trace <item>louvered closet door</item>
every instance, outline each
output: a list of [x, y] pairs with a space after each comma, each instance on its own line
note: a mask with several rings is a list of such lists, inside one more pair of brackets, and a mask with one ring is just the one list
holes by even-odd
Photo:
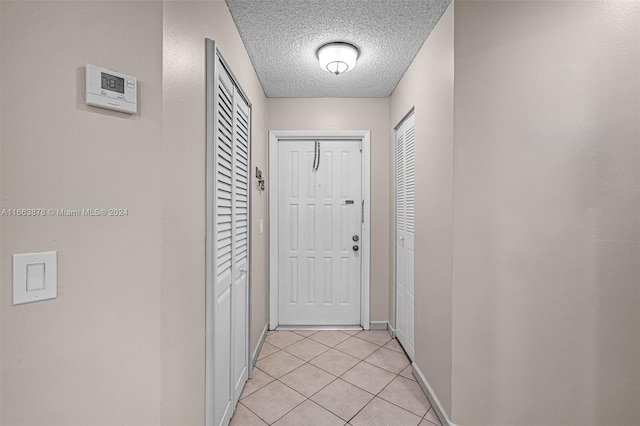
[[396, 178], [396, 298], [396, 333], [400, 342], [409, 356], [413, 361], [414, 353], [414, 247], [415, 223], [415, 127], [414, 114], [410, 114], [396, 130], [395, 158]]
[[248, 376], [248, 322], [247, 318], [248, 296], [249, 228], [250, 110], [247, 102], [241, 96], [219, 59], [217, 65], [217, 85], [215, 167], [215, 239], [214, 243], [215, 261], [215, 315], [214, 338], [214, 400], [214, 425], [227, 425]]
[[233, 265], [232, 314], [232, 371], [234, 406], [237, 402], [248, 376], [248, 340], [247, 307], [248, 293], [249, 221], [249, 164], [250, 110], [247, 104], [236, 90], [234, 101], [234, 213], [233, 228], [234, 232]]
[[229, 420], [233, 410], [231, 377], [232, 345], [231, 313], [232, 309], [232, 284], [234, 276], [233, 258], [234, 238], [234, 125], [234, 86], [218, 62], [216, 133], [217, 137], [215, 151], [216, 162], [215, 179], [215, 275], [215, 328], [214, 335], [215, 419], [215, 425], [225, 425]]

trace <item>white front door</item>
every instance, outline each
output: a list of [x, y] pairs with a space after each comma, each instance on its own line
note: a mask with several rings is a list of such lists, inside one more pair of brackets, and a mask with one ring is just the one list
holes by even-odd
[[361, 264], [362, 222], [361, 141], [280, 141], [278, 151], [278, 260], [279, 300], [278, 319], [280, 325], [359, 325], [361, 317]]

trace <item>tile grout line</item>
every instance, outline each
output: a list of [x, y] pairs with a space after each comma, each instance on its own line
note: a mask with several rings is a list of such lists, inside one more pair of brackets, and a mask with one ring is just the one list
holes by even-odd
[[[366, 359], [383, 348], [396, 353], [401, 353], [409, 359], [405, 351], [400, 352], [386, 347], [388, 343], [394, 340], [393, 338], [381, 345], [364, 339], [358, 339], [380, 346], [375, 351], [368, 355], [357, 364], [342, 375], [337, 378], [340, 378], [357, 366], [364, 362], [365, 363], [391, 373], [395, 375], [378, 393], [374, 395], [374, 398], [370, 401], [363, 407], [352, 417], [346, 422], [348, 423], [354, 418], [367, 406], [377, 397], [386, 402], [397, 407], [398, 408], [416, 416], [420, 418], [420, 422], [423, 420], [433, 424], [433, 423], [429, 421], [424, 418], [432, 408], [431, 404], [427, 401], [429, 403], [429, 407], [426, 411], [422, 416], [417, 415], [409, 410], [394, 403], [394, 402], [386, 400], [385, 398], [380, 395], [391, 383], [399, 377], [402, 377], [407, 380], [412, 380], [400, 375], [401, 373], [406, 367], [402, 369], [398, 374], [394, 372], [370, 363], [366, 361]], [[341, 379], [342, 380], [353, 385], [362, 390], [370, 394], [372, 393], [364, 389], [359, 386], [345, 380]], [[351, 337], [358, 337], [355, 335]], [[335, 349], [339, 351], [341, 349]], [[409, 361], [409, 367], [411, 364]]]
[[[361, 332], [352, 335], [345, 333], [348, 337], [332, 346], [327, 345], [314, 339], [310, 339], [310, 337], [324, 330], [320, 330], [308, 336], [301, 335], [292, 330], [290, 331], [303, 338], [281, 348], [271, 344], [278, 350], [261, 359], [265, 359], [282, 351], [303, 362], [303, 364], [284, 374], [277, 379], [258, 367], [262, 372], [275, 380], [257, 389], [250, 394], [245, 396], [245, 398], [255, 393], [276, 381], [305, 398], [299, 403], [276, 419], [273, 423], [269, 423], [240, 401], [244, 407], [267, 424], [271, 425], [284, 417], [308, 400], [343, 421], [344, 419], [311, 399], [314, 396], [339, 379], [356, 387], [373, 396], [373, 398], [352, 416], [346, 423], [350, 423], [357, 415], [373, 401], [377, 398], [395, 406], [400, 409], [418, 417], [412, 412], [398, 405], [379, 396], [390, 384], [399, 377], [406, 367], [397, 373], [375, 365], [364, 360], [369, 357], [394, 340], [393, 338], [381, 345], [356, 336]], [[307, 364], [331, 375], [334, 379], [315, 392], [309, 397], [302, 394], [279, 379], [297, 370]], [[377, 394], [372, 394], [371, 392], [343, 379], [344, 375], [359, 365], [364, 362], [369, 365], [383, 370], [395, 375]], [[339, 352], [358, 360], [357, 363], [339, 376], [311, 363], [314, 360], [332, 349], [334, 349]], [[336, 347], [352, 337], [355, 337], [362, 341], [376, 345], [378, 348], [361, 359], [341, 350]], [[306, 338], [316, 343], [326, 346], [327, 349], [307, 361], [285, 350], [296, 344], [304, 341]], [[420, 421], [424, 420], [432, 424], [434, 424], [424, 418], [431, 408], [431, 404], [426, 413], [420, 418]], [[386, 347], [387, 350], [397, 353], [402, 353], [400, 352]], [[403, 376], [402, 377], [407, 380], [412, 380]], [[340, 332], [340, 330], [329, 330]], [[406, 352], [403, 353], [406, 357]]]
[[[315, 401], [311, 400], [311, 397], [307, 397], [286, 384], [282, 382], [278, 379], [275, 379], [278, 381], [290, 389], [303, 396], [305, 400], [301, 402], [278, 418], [276, 422], [294, 410], [308, 400], [342, 420], [343, 419], [333, 413], [315, 402]], [[327, 386], [328, 386], [339, 378], [334, 376], [334, 379], [328, 384], [323, 387], [311, 396], [313, 396], [319, 392]], [[299, 368], [303, 366], [297, 367]], [[294, 371], [296, 370], [291, 370]]]
[[[424, 415], [420, 416], [403, 407], [402, 407], [395, 403], [391, 401], [386, 400], [384, 397], [379, 396], [379, 394], [383, 392], [389, 385], [392, 382], [399, 377], [403, 377], [399, 374], [393, 379], [376, 395], [375, 396], [390, 404], [391, 404], [418, 417], [420, 417], [421, 421], [426, 419], [423, 419], [432, 407], [430, 403], [427, 398], [427, 402], [429, 403], [429, 407], [425, 413]], [[427, 420], [426, 421], [430, 423], [432, 423]], [[409, 380], [411, 379], [406, 379]], [[425, 397], [426, 399], [426, 394]]]
[[[347, 382], [366, 392], [374, 396], [374, 398], [362, 407], [348, 422], [350, 422], [354, 418], [376, 398], [376, 397], [390, 404], [395, 406], [400, 409], [414, 415], [415, 416], [420, 418], [420, 421], [422, 421], [428, 412], [432, 405], [429, 402], [429, 408], [425, 414], [422, 417], [410, 411], [405, 408], [400, 406], [393, 402], [389, 401], [379, 395], [389, 386], [389, 384], [401, 375], [399, 373], [384, 386], [377, 394], [373, 394], [367, 390], [363, 389], [359, 386], [349, 382]], [[361, 362], [365, 362], [363, 359]], [[366, 364], [373, 365], [368, 363]], [[387, 371], [389, 370], [384, 370]], [[406, 379], [409, 380], [411, 379]]]
[[[381, 398], [378, 396], [394, 379], [395, 381], [395, 377], [386, 385], [376, 394], [374, 394], [374, 397], [366, 404], [355, 414], [351, 417], [347, 423], [349, 423], [363, 410], [373, 401], [374, 401], [376, 397]], [[361, 389], [358, 385], [353, 385], [355, 386]], [[404, 410], [404, 408], [400, 407], [398, 408], [400, 408]], [[387, 401], [382, 398], [384, 401]], [[364, 362], [364, 361], [365, 360], [361, 361]]]
[[[240, 401], [238, 403], [243, 405], [244, 407], [261, 420], [265, 423], [265, 424], [270, 425], [266, 420], [261, 417], [247, 406]], [[235, 412], [234, 410], [234, 414], [235, 416]], [[233, 416], [232, 417], [233, 419]]]
[[[309, 339], [313, 342], [321, 345], [327, 347], [327, 349], [315, 356], [310, 360], [305, 362], [308, 362], [314, 359], [330, 350], [333, 348], [323, 344], [312, 339]], [[302, 342], [309, 338], [303, 338], [303, 339], [296, 342], [292, 344], [281, 350], [283, 350], [291, 355], [296, 356], [296, 355], [291, 353], [291, 352], [286, 351], [286, 348], [289, 348], [294, 345]]]
[[[288, 372], [282, 375], [278, 378], [272, 376], [258, 367], [255, 367], [262, 371], [270, 377], [272, 377], [274, 380], [256, 390], [250, 394], [245, 396], [245, 398], [261, 390], [270, 385], [276, 381], [292, 390], [293, 391], [307, 399], [306, 396], [297, 391], [286, 384], [280, 381], [280, 378], [285, 376]], [[278, 349], [278, 350], [267, 356], [262, 359], [266, 359], [282, 351], [286, 353], [303, 362], [304, 363], [297, 367], [290, 371], [290, 372], [294, 371], [299, 368], [308, 363], [304, 360], [295, 356], [285, 351], [286, 348], [307, 338], [296, 333], [299, 336], [303, 337], [303, 338], [282, 348], [280, 348], [270, 343], [270, 344]], [[296, 405], [290, 410], [286, 412], [279, 417], [272, 423], [267, 422], [264, 418], [261, 417], [244, 404], [243, 405], [264, 422], [268, 425], [271, 425], [279, 420], [297, 407], [305, 401], [303, 400], [302, 402]], [[242, 399], [237, 402], [242, 403]]]
[[[336, 349], [334, 347], [354, 336], [349, 336], [349, 338], [345, 339], [341, 342], [337, 343], [335, 346], [331, 347], [315, 340], [311, 338], [310, 340], [328, 347], [328, 349], [319, 354], [308, 361], [303, 360], [290, 353], [286, 351], [286, 348], [310, 338], [311, 334], [309, 337], [301, 336], [304, 338], [282, 348], [279, 348], [279, 350], [265, 357], [265, 359], [271, 356], [276, 354], [281, 351], [285, 351], [288, 354], [304, 362], [305, 363], [288, 372], [284, 374], [278, 378], [274, 378], [274, 381], [277, 381], [305, 398], [304, 400], [285, 413], [273, 422], [275, 423], [295, 409], [302, 404], [308, 400], [324, 409], [341, 420], [344, 420], [338, 416], [334, 413], [326, 408], [318, 404], [310, 398], [340, 378], [342, 376], [336, 376], [332, 373], [310, 363], [313, 360], [332, 349]], [[332, 381], [314, 393], [311, 397], [307, 397], [280, 380], [281, 378], [294, 371], [302, 367], [307, 364], [308, 364], [320, 370], [327, 373], [334, 377]], [[364, 360], [359, 360], [359, 362], [349, 369], [342, 374], [345, 374], [349, 371], [356, 366]], [[349, 354], [347, 354], [337, 349], [336, 350], [354, 358], [359, 359]], [[273, 423], [269, 423], [264, 419], [258, 416], [262, 420], [267, 424], [272, 425]], [[274, 382], [270, 382], [270, 383], [259, 389], [261, 389]], [[349, 423], [350, 420], [345, 423]], [[317, 334], [315, 333], [311, 335]], [[269, 374], [265, 372], [265, 374]], [[256, 390], [254, 393], [258, 391]], [[367, 393], [371, 394], [370, 392]]]
[[[380, 347], [367, 356], [366, 355], [365, 359], [360, 359], [355, 357], [353, 358], [359, 359], [359, 362], [352, 367], [341, 375], [336, 378], [337, 379], [335, 380], [340, 379], [354, 386], [371, 395], [373, 395], [373, 398], [346, 422], [349, 423], [356, 416], [377, 397], [386, 402], [390, 404], [395, 406], [400, 409], [416, 416], [420, 418], [420, 421], [422, 421], [428, 412], [431, 407], [431, 405], [429, 402], [429, 407], [423, 416], [420, 416], [410, 411], [405, 408], [398, 405], [393, 402], [389, 401], [379, 395], [389, 386], [389, 384], [395, 380], [400, 376], [401, 378], [400, 373], [396, 373], [385, 368], [379, 367], [366, 361], [366, 359], [374, 353], [379, 351], [380, 349], [384, 347], [377, 344], [376, 345]], [[395, 375], [394, 376], [377, 394], [373, 394], [369, 391], [359, 386], [344, 379], [342, 379], [343, 376], [361, 364], [361, 363], [365, 363], [371, 366], [382, 369], [383, 370], [391, 373]], [[347, 355], [354, 357], [353, 356], [345, 352], [343, 352], [338, 349], [335, 349]], [[404, 379], [409, 380], [411, 380], [405, 377], [403, 377]], [[400, 371], [404, 371], [404, 367], [403, 369]], [[398, 353], [397, 351], [393, 351], [394, 352]], [[387, 348], [387, 350], [392, 350]], [[321, 407], [325, 409], [327, 408], [323, 407]], [[363, 340], [365, 339], [361, 339], [359, 340]], [[374, 342], [370, 342], [368, 343], [372, 343]], [[392, 338], [390, 341], [393, 340]], [[405, 355], [406, 357], [406, 352]]]
[[[312, 336], [303, 336], [297, 333], [295, 333], [303, 338], [283, 348], [279, 348], [279, 350], [268, 356], [265, 359], [272, 355], [274, 355], [281, 351], [283, 351], [292, 356], [304, 362], [304, 363], [290, 371], [282, 375], [278, 378], [274, 378], [274, 381], [277, 381], [288, 388], [305, 398], [305, 399], [275, 420], [274, 423], [278, 421], [282, 418], [289, 414], [289, 413], [308, 400], [342, 420], [339, 416], [316, 403], [311, 398], [304, 395], [279, 379], [297, 370], [307, 364], [319, 369], [334, 377], [332, 381], [313, 394], [314, 395], [339, 378], [339, 377], [310, 363], [310, 361], [329, 351], [333, 347], [327, 347], [329, 348], [308, 361], [306, 361], [286, 351], [287, 348], [303, 341]], [[323, 345], [328, 346], [314, 340], [315, 339], [309, 339], [315, 342]], [[261, 419], [271, 426], [273, 423], [267, 423], [262, 417]], [[272, 382], [262, 387], [264, 388], [274, 382]], [[317, 334], [315, 332], [311, 335]]]

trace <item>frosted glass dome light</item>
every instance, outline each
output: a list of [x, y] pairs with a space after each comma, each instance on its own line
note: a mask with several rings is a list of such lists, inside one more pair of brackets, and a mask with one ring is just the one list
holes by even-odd
[[333, 74], [338, 75], [348, 71], [354, 68], [359, 55], [358, 49], [354, 46], [348, 43], [340, 42], [333, 42], [322, 46], [318, 49], [317, 54], [319, 62], [321, 68]]

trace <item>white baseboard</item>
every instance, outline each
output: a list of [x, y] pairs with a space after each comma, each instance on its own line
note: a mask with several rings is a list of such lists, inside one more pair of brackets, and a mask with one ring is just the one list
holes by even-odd
[[266, 324], [261, 335], [257, 346], [251, 358], [250, 363], [249, 373], [249, 377], [252, 377], [253, 370], [257, 361], [257, 359], [259, 355], [265, 340], [268, 332], [268, 324]]
[[298, 331], [323, 330], [327, 331], [336, 330], [363, 330], [362, 326], [356, 325], [342, 325], [320, 326], [316, 326], [294, 325], [280, 325], [275, 329], [278, 331], [293, 331], [300, 330]]
[[411, 364], [412, 366], [413, 373], [418, 383], [427, 397], [429, 401], [434, 409], [435, 413], [443, 426], [458, 426], [450, 420], [435, 393], [429, 384], [427, 380], [415, 362]]
[[388, 322], [386, 321], [370, 321], [369, 325], [369, 329], [372, 330], [387, 330], [388, 328]]
[[395, 329], [392, 327], [388, 321], [370, 321], [369, 326], [370, 324], [370, 330], [387, 330], [392, 338], [396, 337]]
[[396, 334], [395, 329], [390, 325], [392, 324], [388, 323], [388, 330], [392, 338], [396, 338]]

